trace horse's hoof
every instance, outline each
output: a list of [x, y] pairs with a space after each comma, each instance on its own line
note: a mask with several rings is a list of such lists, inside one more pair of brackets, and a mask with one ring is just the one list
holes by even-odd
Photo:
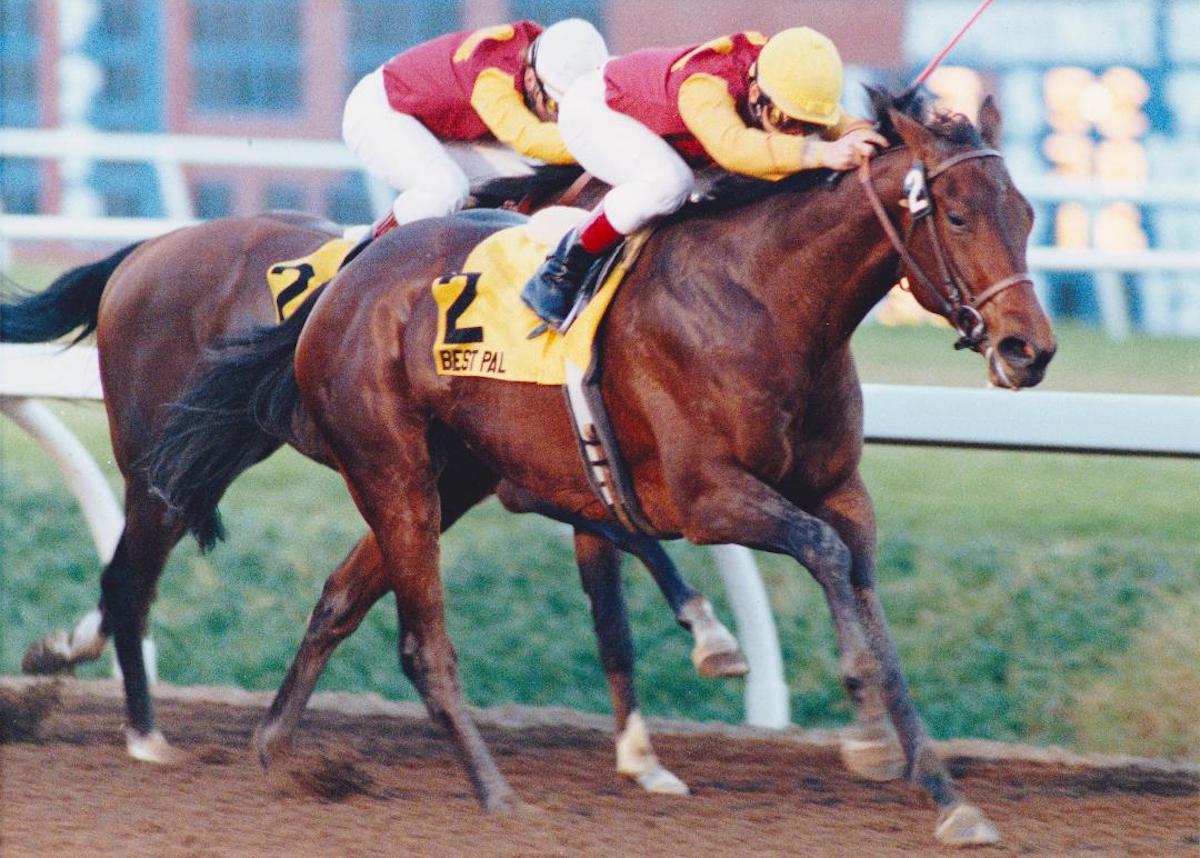
[[936, 839], [944, 845], [960, 847], [995, 844], [999, 842], [1000, 838], [997, 830], [977, 807], [967, 804], [959, 804], [938, 825], [935, 832]]
[[160, 765], [180, 765], [188, 761], [189, 757], [186, 753], [169, 744], [161, 732], [156, 729], [148, 734], [141, 734], [131, 728], [125, 728], [127, 753], [136, 760]]
[[700, 676], [708, 678], [731, 677], [741, 677], [747, 675], [749, 671], [749, 663], [739, 649], [728, 652], [709, 653], [696, 661], [696, 671]]
[[904, 776], [907, 764], [903, 750], [895, 734], [890, 732], [887, 738], [866, 740], [851, 738], [842, 738], [840, 745], [840, 754], [845, 767], [853, 774], [864, 779], [879, 782], [894, 780]]
[[49, 675], [67, 672], [72, 664], [69, 657], [70, 649], [70, 641], [68, 632], [59, 630], [44, 637], [30, 646], [24, 654], [21, 664], [22, 673], [29, 675]]
[[644, 790], [652, 794], [684, 796], [690, 795], [690, 791], [687, 785], [670, 771], [660, 766], [658, 766], [635, 775], [631, 775]]
[[261, 766], [264, 770], [268, 770], [272, 764], [290, 756], [293, 751], [293, 744], [290, 737], [282, 736], [275, 730], [269, 727], [259, 727], [254, 733], [252, 740], [252, 746], [256, 753]]
[[522, 802], [515, 792], [508, 790], [496, 790], [481, 799], [481, 803], [485, 812], [489, 814], [504, 815], [509, 815], [521, 812], [536, 812], [528, 809], [533, 807]]

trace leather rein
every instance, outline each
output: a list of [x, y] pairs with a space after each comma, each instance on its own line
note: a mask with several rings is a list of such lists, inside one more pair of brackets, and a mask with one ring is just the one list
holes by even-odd
[[[964, 152], [948, 158], [927, 171], [919, 159], [914, 162], [904, 180], [905, 201], [911, 220], [907, 236], [903, 239], [890, 219], [874, 186], [870, 169], [870, 159], [863, 161], [858, 170], [858, 178], [882, 227], [900, 257], [901, 263], [941, 309], [961, 336], [955, 344], [956, 349], [970, 348], [977, 350], [986, 340], [987, 328], [980, 311], [985, 304], [1010, 287], [1023, 283], [1033, 284], [1029, 271], [1021, 272], [999, 280], [977, 295], [973, 295], [963, 286], [961, 274], [954, 267], [932, 217], [935, 206], [927, 188], [934, 179], [966, 161], [982, 158], [1003, 157], [996, 149], [983, 149]], [[907, 246], [917, 226], [923, 222], [928, 225], [930, 240], [941, 276], [941, 285], [936, 284], [913, 257]]]

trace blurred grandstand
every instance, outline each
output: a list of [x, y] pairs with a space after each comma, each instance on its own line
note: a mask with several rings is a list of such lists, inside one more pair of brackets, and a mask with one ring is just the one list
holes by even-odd
[[[703, 40], [740, 29], [774, 30], [806, 22], [830, 34], [843, 50], [853, 81], [911, 79], [975, 7], [975, 0], [771, 0], [737, 4], [719, 0], [73, 0], [0, 0], [0, 250], [13, 260], [85, 240], [95, 217], [176, 221], [287, 207], [322, 213], [343, 223], [365, 222], [387, 201], [386, 191], [369, 186], [337, 143], [342, 99], [357, 78], [401, 49], [443, 32], [527, 16], [546, 22], [574, 15], [590, 18], [607, 34], [614, 51]], [[972, 115], [986, 92], [996, 93], [1005, 116], [1005, 149], [1010, 168], [1039, 213], [1031, 260], [1052, 313], [1104, 325], [1114, 335], [1133, 330], [1160, 336], [1200, 336], [1200, 212], [1200, 4], [1192, 0], [998, 0], [929, 83], [946, 106]], [[272, 144], [272, 138], [328, 142], [313, 146]], [[147, 220], [128, 220], [129, 229], [152, 229]]]

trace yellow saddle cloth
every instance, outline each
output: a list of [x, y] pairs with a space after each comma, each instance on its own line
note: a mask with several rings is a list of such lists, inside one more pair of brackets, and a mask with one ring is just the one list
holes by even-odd
[[563, 214], [551, 209], [538, 213], [529, 223], [495, 232], [473, 249], [465, 261], [461, 272], [434, 280], [431, 289], [439, 310], [438, 331], [432, 354], [438, 375], [481, 377], [546, 385], [564, 385], [567, 362], [583, 370], [590, 364], [594, 338], [614, 293], [635, 261], [650, 232], [645, 231], [629, 238], [592, 299], [563, 335], [551, 329], [530, 341], [527, 336], [542, 322], [520, 299], [520, 291], [566, 230], [553, 228], [552, 218], [563, 224]]
[[312, 293], [331, 279], [338, 271], [346, 256], [355, 245], [353, 241], [339, 238], [328, 241], [308, 256], [274, 264], [268, 268], [267, 281], [274, 300], [277, 320], [281, 322], [290, 317]]

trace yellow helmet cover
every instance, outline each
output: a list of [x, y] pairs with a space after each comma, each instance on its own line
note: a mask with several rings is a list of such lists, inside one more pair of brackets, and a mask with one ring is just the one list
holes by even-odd
[[757, 60], [757, 80], [762, 91], [782, 112], [792, 118], [830, 127], [837, 123], [844, 78], [842, 62], [837, 48], [828, 37], [808, 27], [798, 27], [785, 30], [771, 37], [763, 47]]

